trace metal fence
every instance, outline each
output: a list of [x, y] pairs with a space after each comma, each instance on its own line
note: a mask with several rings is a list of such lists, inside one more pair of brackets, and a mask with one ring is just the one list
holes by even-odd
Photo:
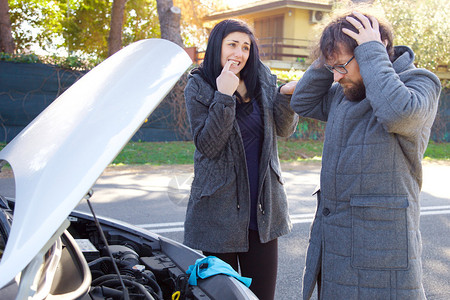
[[265, 38], [258, 39], [258, 45], [260, 53], [261, 60], [286, 60], [297, 61], [306, 59], [309, 55], [309, 51], [311, 43], [311, 41], [303, 39], [294, 39], [274, 37], [269, 37]]

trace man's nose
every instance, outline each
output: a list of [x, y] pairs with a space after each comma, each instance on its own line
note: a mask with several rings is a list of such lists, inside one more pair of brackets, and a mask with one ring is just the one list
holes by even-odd
[[339, 80], [341, 80], [345, 75], [346, 74], [342, 74], [338, 72], [335, 70], [333, 70], [333, 73], [334, 77], [333, 77], [335, 82], [339, 82]]

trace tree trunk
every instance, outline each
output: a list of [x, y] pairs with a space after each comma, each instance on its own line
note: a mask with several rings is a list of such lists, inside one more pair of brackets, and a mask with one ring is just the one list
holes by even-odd
[[[161, 38], [172, 42], [183, 48], [184, 48], [183, 42], [181, 36], [180, 21], [181, 23], [181, 10], [177, 7], [173, 7], [173, 0], [156, 0], [157, 4], [157, 10], [159, 18], [161, 34]], [[163, 101], [168, 101], [172, 114], [177, 123], [177, 127], [179, 136], [182, 140], [187, 140], [191, 139], [190, 132], [189, 121], [188, 123], [184, 95], [184, 91], [187, 81], [187, 75], [180, 77], [180, 79]]]
[[108, 57], [120, 50], [122, 47], [122, 34], [123, 22], [125, 7], [127, 0], [114, 0], [112, 6], [111, 12], [111, 16], [110, 31], [108, 39]]
[[180, 24], [181, 16], [181, 10], [177, 7], [173, 7], [173, 0], [157, 0], [157, 10], [159, 18], [161, 34], [161, 39], [166, 39], [173, 42], [181, 47], [184, 47], [183, 42], [181, 36]]
[[15, 45], [12, 35], [11, 28], [11, 24], [9, 12], [9, 7], [8, 0], [0, 0], [0, 52], [10, 53], [11, 55], [14, 51]]

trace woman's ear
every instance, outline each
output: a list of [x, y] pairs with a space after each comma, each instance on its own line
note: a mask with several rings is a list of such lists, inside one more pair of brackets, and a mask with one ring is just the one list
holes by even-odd
[[388, 44], [388, 42], [387, 38], [386, 40], [383, 40], [383, 44], [386, 48]]

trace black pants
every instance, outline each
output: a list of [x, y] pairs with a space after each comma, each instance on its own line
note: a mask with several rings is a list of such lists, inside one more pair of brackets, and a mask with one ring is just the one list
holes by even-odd
[[252, 282], [250, 288], [260, 300], [273, 300], [275, 292], [277, 274], [278, 260], [278, 246], [277, 239], [271, 241], [267, 243], [261, 243], [259, 240], [259, 236], [257, 231], [249, 230], [249, 251], [240, 253], [220, 253], [202, 252], [206, 256], [215, 256], [230, 264], [238, 273], [240, 267], [240, 275], [246, 277], [252, 278]]

